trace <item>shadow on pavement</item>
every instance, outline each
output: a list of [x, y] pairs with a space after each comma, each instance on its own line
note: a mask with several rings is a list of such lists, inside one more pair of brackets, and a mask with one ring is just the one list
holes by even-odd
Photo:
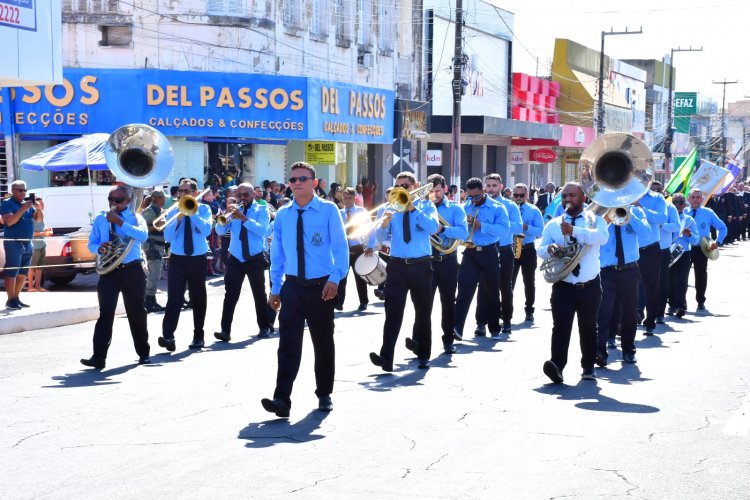
[[456, 342], [455, 345], [459, 354], [466, 354], [474, 352], [502, 352], [502, 349], [496, 348], [500, 343], [505, 343], [516, 342], [508, 334], [502, 334], [500, 338], [494, 339], [487, 337], [474, 337], [474, 341], [469, 341], [466, 339], [460, 342]]
[[[366, 389], [377, 392], [386, 392], [399, 387], [422, 385], [421, 381], [429, 370], [427, 369], [418, 369], [416, 366], [416, 359], [413, 367], [405, 366], [404, 364], [394, 365], [394, 372], [385, 372], [374, 374], [369, 376], [371, 380], [360, 382], [358, 384]], [[444, 367], [448, 367], [447, 364], [450, 361], [446, 358]], [[431, 362], [431, 366], [439, 366], [432, 362]], [[412, 371], [405, 371], [410, 369]]]
[[204, 350], [209, 351], [227, 351], [231, 350], [242, 349], [255, 343], [262, 340], [270, 340], [273, 336], [267, 339], [263, 339], [256, 336], [239, 342], [224, 342], [216, 340], [215, 342], [205, 347]]
[[379, 312], [375, 312], [366, 310], [364, 311], [354, 310], [352, 311], [344, 312], [340, 311], [336, 311], [335, 317], [336, 319], [341, 318], [364, 317], [380, 314]]
[[279, 443], [304, 443], [322, 439], [326, 436], [313, 433], [321, 427], [322, 422], [328, 417], [329, 413], [317, 410], [313, 410], [301, 420], [295, 423], [290, 423], [288, 419], [281, 418], [255, 423], [251, 423], [239, 432], [238, 438], [250, 441], [245, 446], [249, 448], [267, 448]]
[[99, 370], [82, 367], [82, 371], [60, 376], [53, 376], [52, 380], [59, 383], [55, 385], [41, 386], [44, 388], [67, 388], [118, 384], [120, 381], [111, 380], [110, 377], [121, 375], [134, 368], [139, 367], [138, 363], [134, 363], [111, 369]]
[[[557, 396], [558, 399], [569, 401], [589, 400], [575, 403], [576, 407], [585, 410], [604, 412], [625, 413], [655, 413], [661, 410], [656, 407], [642, 404], [622, 402], [610, 397], [601, 394], [601, 390], [596, 381], [579, 380], [576, 386], [560, 384], [547, 384], [534, 390], [539, 393]], [[610, 371], [609, 380], [618, 383], [629, 383], [634, 380], [648, 380], [640, 378], [640, 372], [635, 366], [631, 365], [626, 369], [615, 371]], [[598, 375], [601, 379], [603, 371], [598, 370]], [[638, 378], [632, 378], [637, 373]]]

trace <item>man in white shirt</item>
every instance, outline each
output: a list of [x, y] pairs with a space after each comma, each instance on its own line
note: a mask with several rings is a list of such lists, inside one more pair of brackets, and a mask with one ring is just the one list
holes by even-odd
[[551, 359], [544, 363], [543, 372], [555, 383], [563, 383], [562, 371], [567, 363], [567, 356], [574, 319], [577, 315], [582, 356], [581, 363], [583, 370], [582, 379], [595, 380], [594, 367], [596, 354], [597, 320], [602, 290], [599, 276], [600, 270], [599, 247], [608, 241], [608, 228], [603, 218], [584, 210], [584, 194], [579, 182], [568, 182], [564, 187], [562, 193], [562, 203], [567, 209], [562, 215], [551, 220], [544, 228], [541, 243], [537, 251], [539, 257], [545, 259], [550, 258], [563, 247], [569, 245], [574, 241], [584, 245], [584, 254], [580, 262], [569, 274], [553, 284], [551, 299], [553, 322], [551, 345]]

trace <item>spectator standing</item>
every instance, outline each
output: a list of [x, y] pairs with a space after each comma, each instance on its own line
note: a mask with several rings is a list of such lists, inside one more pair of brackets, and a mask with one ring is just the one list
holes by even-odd
[[368, 179], [363, 177], [362, 180], [362, 194], [364, 205], [369, 211], [374, 207], [374, 201], [378, 186], [377, 183], [369, 181]]
[[6, 304], [7, 309], [16, 310], [29, 306], [20, 301], [20, 293], [23, 288], [26, 278], [33, 251], [31, 242], [34, 234], [33, 216], [37, 211], [41, 211], [39, 203], [26, 197], [27, 187], [24, 181], [18, 180], [11, 183], [11, 196], [0, 204], [0, 210], [5, 226], [5, 240], [3, 241], [6, 260], [4, 272], [5, 287], [8, 298]]
[[42, 200], [39, 198], [40, 211], [36, 212], [33, 217], [34, 225], [34, 237], [32, 241], [33, 252], [29, 270], [28, 287], [27, 291], [32, 292], [38, 291], [43, 292], [47, 291], [43, 286], [43, 273], [42, 269], [45, 263], [46, 251], [46, 243], [44, 238], [46, 234], [43, 216], [44, 205]]
[[145, 255], [147, 263], [148, 271], [144, 303], [146, 311], [150, 313], [164, 311], [164, 307], [156, 302], [156, 294], [158, 290], [158, 285], [161, 278], [162, 260], [166, 253], [166, 249], [164, 237], [162, 232], [154, 228], [153, 222], [162, 212], [166, 201], [164, 192], [160, 190], [155, 190], [150, 193], [151, 199], [151, 204], [143, 211], [142, 215], [147, 225], [148, 237], [146, 241], [142, 244], [142, 250]]

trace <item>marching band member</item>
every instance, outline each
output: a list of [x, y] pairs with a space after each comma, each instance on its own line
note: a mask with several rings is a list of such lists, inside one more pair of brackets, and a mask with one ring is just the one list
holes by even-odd
[[[513, 272], [514, 266], [513, 241], [514, 234], [523, 234], [523, 224], [519, 207], [515, 202], [502, 196], [503, 186], [502, 179], [499, 174], [494, 173], [488, 175], [485, 179], [485, 191], [489, 197], [497, 201], [505, 207], [509, 216], [510, 230], [502, 234], [498, 242], [499, 266], [499, 284], [501, 303], [502, 333], [511, 333], [511, 323], [513, 312]], [[488, 297], [485, 291], [484, 284], [480, 281], [477, 294], [477, 302], [475, 314], [477, 325], [475, 331], [476, 336], [486, 336]]]
[[467, 225], [469, 233], [458, 274], [458, 292], [456, 300], [456, 321], [453, 334], [456, 340], [462, 340], [464, 327], [468, 311], [478, 284], [483, 282], [487, 298], [487, 313], [489, 330], [494, 339], [500, 335], [500, 309], [498, 260], [498, 241], [509, 233], [510, 225], [508, 213], [504, 206], [490, 197], [484, 192], [482, 179], [472, 178], [466, 182], [467, 200], [463, 208], [467, 216]]
[[[718, 246], [722, 244], [727, 234], [727, 227], [711, 209], [702, 206], [703, 200], [703, 194], [700, 189], [694, 188], [689, 193], [688, 201], [692, 207], [687, 210], [687, 215], [689, 215], [694, 219], [697, 226], [700, 238], [706, 237], [710, 239], [710, 232], [712, 227], [718, 231], [718, 235], [716, 241], [711, 243], [710, 250], [715, 250]], [[695, 287], [697, 306], [697, 312], [706, 312], [705, 304], [706, 298], [705, 294], [707, 286], [707, 269], [708, 259], [703, 253], [699, 244], [691, 248], [691, 254], [692, 264], [695, 275]]]
[[[366, 229], [372, 225], [365, 207], [355, 205], [356, 190], [350, 186], [344, 190], [343, 197], [344, 208], [339, 209], [345, 224], [357, 223], [346, 228], [349, 248], [349, 263], [354, 275], [359, 301], [358, 311], [365, 311], [369, 302], [367, 284], [354, 270], [356, 259], [363, 254], [372, 256], [375, 239], [371, 229]], [[337, 301], [335, 309], [342, 311], [346, 295], [347, 273], [339, 284]]]
[[[457, 352], [453, 343], [453, 326], [455, 322], [455, 304], [458, 270], [457, 251], [446, 254], [433, 247], [432, 252], [432, 291], [431, 300], [434, 301], [435, 292], [439, 290], [441, 306], [441, 321], [443, 350], [447, 355]], [[439, 174], [434, 174], [428, 177], [428, 182], [433, 184], [431, 198], [437, 209], [439, 215], [447, 222], [448, 226], [439, 224], [437, 234], [439, 239], [465, 240], [468, 234], [465, 212], [459, 204], [450, 200], [446, 196], [446, 185], [444, 177]], [[407, 348], [413, 348], [414, 344], [412, 339], [406, 338]]]
[[278, 371], [273, 399], [264, 398], [261, 403], [265, 410], [283, 418], [289, 417], [293, 384], [297, 376], [301, 360], [305, 322], [309, 328], [315, 356], [316, 395], [319, 400], [318, 410], [330, 412], [333, 408], [331, 396], [333, 389], [335, 368], [334, 321], [334, 308], [339, 283], [348, 271], [348, 247], [342, 220], [336, 205], [315, 195], [314, 188], [317, 183], [315, 169], [306, 162], [292, 163], [288, 186], [293, 191], [294, 200], [277, 211], [271, 248], [271, 278], [272, 288], [268, 303], [274, 310], [279, 311], [279, 324]]
[[578, 182], [568, 182], [564, 187], [562, 193], [562, 203], [567, 208], [564, 214], [551, 220], [544, 228], [541, 243], [537, 250], [537, 255], [544, 259], [555, 255], [559, 248], [567, 245], [569, 238], [589, 247], [576, 268], [571, 273], [552, 285], [551, 304], [553, 323], [551, 346], [551, 359], [544, 363], [543, 372], [555, 383], [563, 383], [562, 373], [567, 363], [567, 356], [574, 317], [578, 315], [578, 325], [582, 355], [581, 364], [583, 370], [582, 379], [595, 380], [594, 368], [597, 340], [596, 334], [597, 328], [596, 324], [602, 289], [600, 279], [599, 247], [607, 241], [608, 236], [607, 225], [603, 218], [583, 210], [584, 192]]
[[513, 197], [516, 204], [518, 204], [523, 224], [521, 233], [524, 237], [520, 259], [514, 259], [513, 268], [513, 279], [512, 284], [514, 289], [519, 271], [522, 271], [525, 293], [525, 322], [533, 323], [534, 317], [535, 289], [535, 273], [537, 266], [537, 259], [534, 241], [541, 236], [544, 225], [542, 214], [539, 208], [528, 201], [528, 187], [522, 183], [517, 183], [513, 189]]
[[145, 307], [148, 312], [163, 312], [164, 308], [156, 302], [156, 294], [158, 290], [158, 285], [161, 278], [162, 266], [162, 260], [166, 253], [164, 234], [153, 226], [153, 221], [159, 217], [164, 209], [165, 199], [165, 195], [163, 191], [159, 190], [155, 190], [150, 193], [151, 201], [150, 205], [143, 211], [142, 216], [147, 224], [148, 236], [147, 240], [143, 243], [142, 248], [147, 261], [148, 274], [145, 295]]
[[644, 335], [653, 335], [656, 325], [656, 318], [659, 314], [660, 282], [659, 284], [661, 255], [660, 242], [660, 226], [668, 221], [667, 216], [667, 203], [661, 194], [648, 190], [642, 198], [634, 204], [642, 207], [646, 215], [650, 229], [650, 234], [639, 239], [639, 256], [638, 265], [645, 295], [645, 306], [646, 312], [643, 324], [645, 328]]
[[120, 293], [122, 294], [128, 321], [136, 352], [139, 357], [139, 364], [146, 364], [150, 362], [150, 347], [148, 342], [147, 313], [144, 305], [146, 285], [146, 278], [142, 268], [141, 253], [141, 244], [147, 239], [148, 233], [144, 219], [130, 210], [131, 193], [126, 186], [118, 186], [111, 189], [108, 196], [110, 211], [100, 213], [94, 220], [88, 243], [88, 250], [94, 254], [103, 254], [108, 252], [114, 234], [122, 239], [133, 238], [137, 242], [123, 260], [121, 264], [108, 273], [99, 275], [99, 280], [97, 286], [100, 314], [94, 329], [92, 358], [79, 360], [83, 365], [99, 369], [105, 368], [106, 359], [111, 340], [115, 313]]
[[[377, 230], [379, 239], [385, 239], [390, 228], [392, 246], [391, 257], [386, 269], [387, 274], [385, 286], [385, 321], [383, 329], [383, 341], [379, 354], [371, 351], [370, 359], [373, 364], [388, 372], [393, 371], [393, 362], [395, 347], [402, 324], [407, 294], [410, 294], [415, 310], [415, 321], [411, 346], [419, 359], [419, 368], [428, 369], [431, 349], [432, 273], [430, 236], [439, 230], [437, 210], [431, 201], [419, 198], [413, 201], [407, 211], [399, 212], [387, 211]], [[410, 192], [418, 188], [418, 182], [411, 172], [400, 172], [396, 178], [396, 185]]]
[[[662, 224], [660, 232], [660, 247], [661, 251], [660, 272], [660, 290], [659, 303], [656, 321], [657, 324], [663, 324], [666, 307], [669, 295], [669, 265], [671, 258], [671, 253], [670, 248], [675, 234], [679, 231], [680, 225], [680, 221], [677, 209], [672, 203], [667, 203], [667, 222]], [[652, 181], [650, 188], [653, 191], [663, 195], [663, 186], [661, 182], [657, 181]]]
[[605, 244], [600, 247], [600, 274], [602, 293], [597, 322], [598, 326], [596, 364], [602, 367], [606, 366], [608, 356], [607, 345], [609, 340], [614, 340], [615, 331], [612, 326], [614, 305], [619, 306], [619, 319], [623, 363], [636, 363], [635, 352], [635, 341], [637, 326], [637, 313], [638, 291], [640, 277], [638, 267], [639, 238], [646, 238], [651, 234], [644, 210], [636, 206], [629, 206], [630, 222], [624, 225], [615, 225], [605, 216], [605, 220], [608, 224], [608, 238]]
[[[162, 335], [158, 340], [159, 345], [172, 353], [176, 348], [174, 334], [178, 324], [181, 308], [183, 304], [186, 285], [190, 290], [190, 301], [192, 306], [194, 327], [193, 340], [188, 348], [197, 349], [204, 347], [204, 326], [207, 303], [206, 285], [208, 244], [206, 239], [212, 228], [211, 208], [207, 205], [199, 203], [196, 215], [188, 216], [180, 213], [169, 222], [164, 229], [165, 241], [170, 242], [170, 253], [168, 275], [168, 299], [162, 325]], [[187, 195], [195, 197], [199, 195], [197, 184], [193, 180], [181, 183], [177, 192], [180, 198]]]
[[235, 309], [240, 296], [242, 285], [246, 276], [249, 281], [254, 302], [256, 318], [259, 330], [258, 337], [265, 338], [269, 336], [271, 327], [267, 310], [265, 282], [266, 258], [264, 251], [266, 234], [270, 221], [268, 208], [254, 201], [253, 185], [241, 182], [236, 193], [238, 204], [235, 211], [230, 213], [231, 220], [226, 225], [216, 224], [216, 233], [221, 236], [227, 232], [231, 233], [227, 266], [225, 276], [225, 293], [221, 321], [221, 331], [213, 333], [216, 339], [226, 342], [231, 339], [231, 330]]
[[678, 193], [672, 196], [672, 202], [678, 213], [679, 221], [679, 227], [674, 237], [674, 242], [682, 248], [682, 254], [678, 259], [669, 269], [669, 292], [670, 296], [669, 303], [669, 312], [679, 318], [683, 317], [687, 308], [686, 296], [687, 294], [689, 274], [692, 260], [691, 255], [691, 248], [698, 246], [699, 251], [700, 235], [695, 220], [685, 213], [686, 200], [682, 193]]

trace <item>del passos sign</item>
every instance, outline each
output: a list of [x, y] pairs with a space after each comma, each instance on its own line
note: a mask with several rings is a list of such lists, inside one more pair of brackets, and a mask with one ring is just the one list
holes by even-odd
[[[388, 134], [392, 129], [393, 92], [307, 78], [264, 75], [190, 72], [159, 70], [106, 70], [69, 68], [64, 70], [64, 82], [59, 86], [9, 88], [11, 100], [10, 113], [14, 132], [22, 134], [82, 134], [112, 131], [126, 123], [147, 123], [169, 136], [240, 137], [267, 139], [328, 139], [346, 141], [389, 143]], [[324, 92], [329, 99], [334, 94], [341, 121], [352, 127], [343, 131], [320, 118], [325, 114], [322, 99]], [[338, 95], [343, 95], [346, 100], [339, 105]]]

